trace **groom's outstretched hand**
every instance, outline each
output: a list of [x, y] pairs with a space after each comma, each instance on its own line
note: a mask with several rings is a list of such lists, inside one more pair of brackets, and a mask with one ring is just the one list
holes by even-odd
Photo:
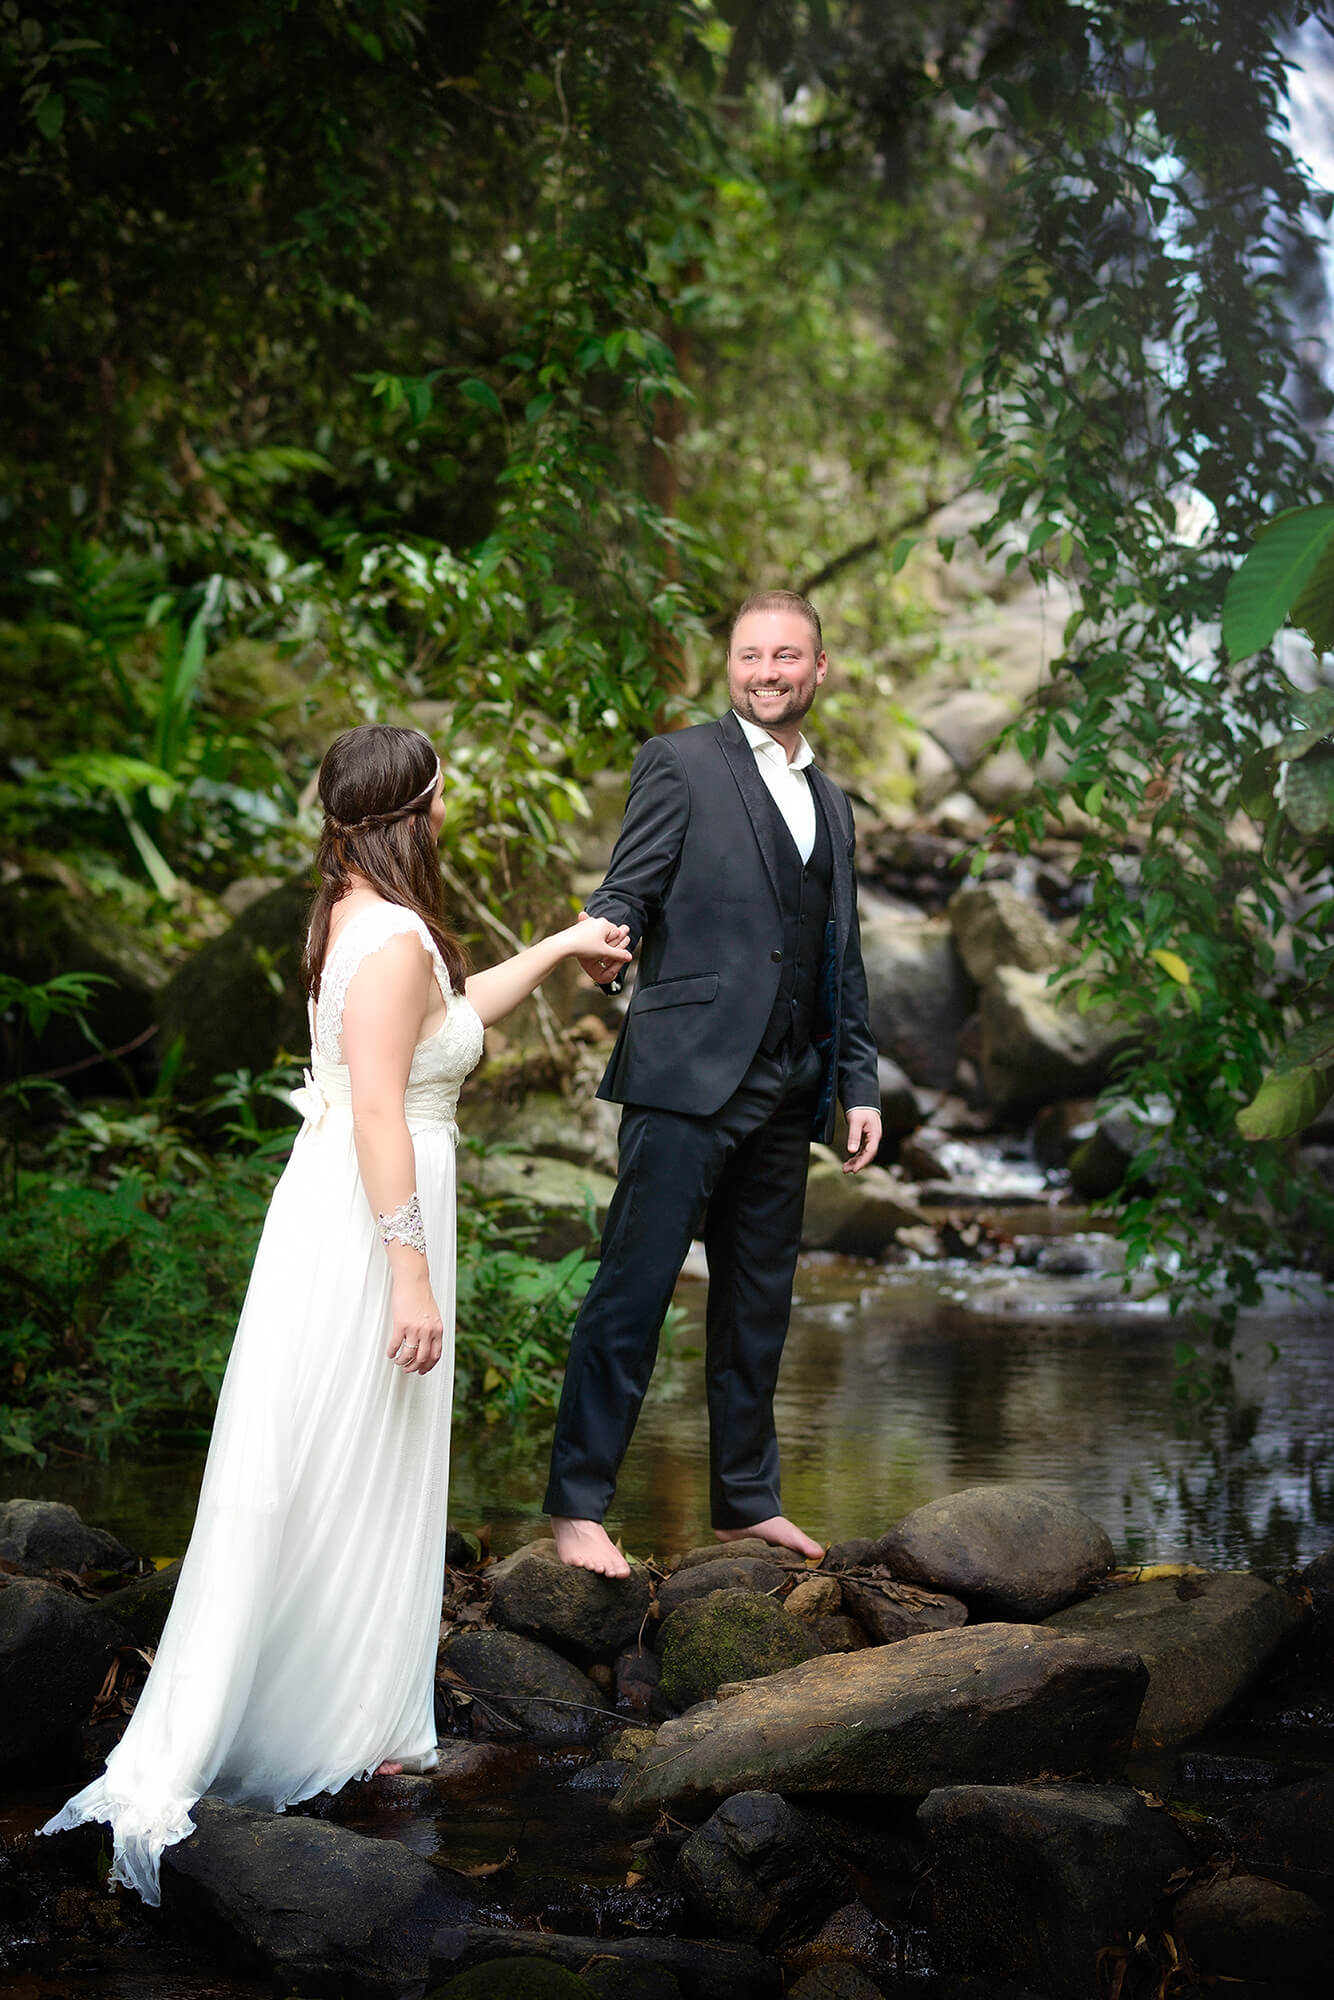
[[879, 1111], [867, 1108], [855, 1108], [848, 1113], [847, 1158], [842, 1166], [845, 1173], [857, 1173], [875, 1160], [881, 1143], [882, 1121]]

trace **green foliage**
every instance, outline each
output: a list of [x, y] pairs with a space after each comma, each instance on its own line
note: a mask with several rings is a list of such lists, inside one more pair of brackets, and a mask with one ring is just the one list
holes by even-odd
[[[1261, 843], [1234, 816], [1264, 805], [1264, 760], [1292, 722], [1290, 693], [1263, 659], [1223, 660], [1210, 640], [1227, 579], [1258, 518], [1279, 517], [1263, 544], [1274, 575], [1242, 586], [1232, 608], [1252, 636], [1271, 607], [1279, 572], [1298, 584], [1320, 557], [1309, 540], [1295, 559], [1282, 511], [1321, 494], [1326, 478], [1312, 466], [1308, 424], [1329, 400], [1304, 372], [1283, 307], [1284, 275], [1307, 255], [1311, 193], [1285, 142], [1283, 37], [1305, 8], [1106, 4], [1047, 8], [983, 64], [980, 102], [1018, 153], [1011, 195], [1024, 219], [1023, 238], [979, 320], [984, 352], [968, 391], [982, 481], [994, 504], [979, 539], [1007, 566], [1067, 575], [1080, 597], [1051, 680], [1013, 740], [1032, 761], [1056, 747], [1067, 763], [1065, 787], [1044, 786], [1014, 820], [1017, 844], [1028, 847], [1071, 794], [1090, 821], [1077, 871], [1090, 891], [1077, 934], [1091, 988], [1142, 1033], [1116, 1087], [1143, 1107], [1165, 1099], [1173, 1113], [1138, 1163], [1151, 1187], [1121, 1206], [1130, 1265], [1151, 1269], [1173, 1302], [1226, 1329], [1276, 1255], [1303, 1261], [1328, 1223], [1329, 1198], [1296, 1176], [1273, 1145], [1238, 1146], [1235, 1112], [1257, 1090], [1264, 1051], [1279, 1039], [1320, 927], [1288, 893], [1324, 871], [1299, 829], [1328, 799], [1321, 745], [1288, 751], [1289, 814], [1270, 816]], [[1273, 939], [1291, 924], [1298, 985], [1283, 977]], [[1174, 977], [1163, 952], [1183, 962], [1190, 982]]]

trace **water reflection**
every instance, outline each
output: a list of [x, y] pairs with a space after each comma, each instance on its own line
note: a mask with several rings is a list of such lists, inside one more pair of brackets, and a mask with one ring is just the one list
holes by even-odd
[[[837, 1259], [803, 1260], [778, 1403], [786, 1507], [821, 1537], [875, 1534], [912, 1506], [968, 1484], [1011, 1478], [1039, 1479], [1066, 1493], [1105, 1524], [1123, 1558], [1283, 1568], [1308, 1560], [1334, 1539], [1334, 1316], [1289, 1308], [1245, 1320], [1228, 1401], [1198, 1412], [1177, 1404], [1171, 1323], [1122, 1299], [1115, 1278], [1072, 1280], [962, 1268], [882, 1269]], [[659, 1365], [625, 1469], [612, 1523], [635, 1553], [664, 1556], [708, 1537], [703, 1364], [690, 1350], [702, 1337], [702, 1289], [684, 1284], [679, 1295], [688, 1321]], [[156, 1466], [10, 1468], [5, 1487], [65, 1498], [151, 1555], [177, 1553], [187, 1537], [200, 1468], [197, 1454]], [[524, 1429], [465, 1427], [455, 1438], [451, 1517], [461, 1524], [491, 1523], [499, 1552], [539, 1532], [549, 1422]]]

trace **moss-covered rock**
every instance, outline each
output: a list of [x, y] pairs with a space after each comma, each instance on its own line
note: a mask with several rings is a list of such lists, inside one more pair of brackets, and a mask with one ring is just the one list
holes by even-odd
[[809, 1627], [789, 1615], [768, 1596], [745, 1590], [723, 1590], [680, 1605], [663, 1623], [660, 1641], [662, 1695], [680, 1709], [711, 1698], [722, 1684], [765, 1676], [815, 1656], [822, 1649]]
[[538, 1958], [505, 1957], [487, 1961], [458, 1974], [432, 1990], [426, 2000], [597, 2000], [595, 1989], [581, 1978], [549, 1960]]

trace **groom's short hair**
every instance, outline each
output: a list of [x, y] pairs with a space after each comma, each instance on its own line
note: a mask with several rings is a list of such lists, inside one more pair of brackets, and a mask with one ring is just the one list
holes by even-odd
[[810, 624], [815, 637], [817, 657], [824, 650], [820, 618], [813, 605], [802, 595], [786, 589], [757, 590], [748, 595], [735, 614], [729, 630], [729, 652], [733, 633], [741, 619], [753, 612], [784, 611], [797, 613]]

